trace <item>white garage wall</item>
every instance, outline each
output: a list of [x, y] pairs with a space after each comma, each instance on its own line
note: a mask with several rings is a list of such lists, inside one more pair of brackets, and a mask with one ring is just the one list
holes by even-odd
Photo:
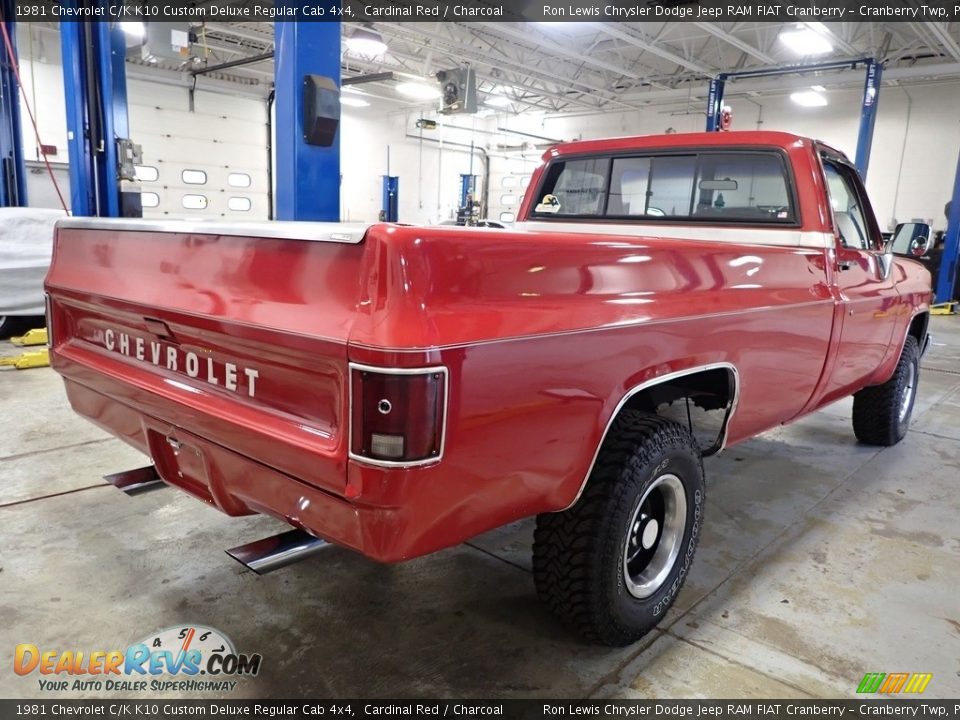
[[[470, 133], [441, 126], [431, 131], [424, 131], [422, 145], [415, 124], [419, 114], [415, 112], [398, 111], [388, 103], [374, 103], [371, 107], [359, 108], [344, 107], [341, 122], [341, 193], [342, 219], [350, 221], [375, 221], [381, 208], [382, 190], [382, 177], [387, 174], [387, 158], [389, 150], [389, 174], [399, 176], [399, 218], [401, 222], [433, 224], [455, 217], [459, 199], [460, 173], [470, 173]], [[482, 177], [483, 167], [480, 152], [475, 151], [472, 173]], [[469, 127], [471, 118], [458, 118], [454, 124]]]

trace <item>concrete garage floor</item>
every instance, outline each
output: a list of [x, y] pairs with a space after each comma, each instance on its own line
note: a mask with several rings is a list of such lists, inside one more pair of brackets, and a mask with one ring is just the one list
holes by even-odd
[[59, 379], [49, 368], [0, 374], [0, 697], [38, 697], [37, 675], [18, 677], [10, 671], [13, 648], [22, 641], [53, 649], [115, 650], [163, 628], [197, 622], [221, 629], [241, 651], [263, 654], [262, 672], [222, 697], [395, 696], [511, 697], [851, 697], [865, 672], [933, 672], [926, 696], [960, 697], [960, 384], [960, 317], [933, 320], [936, 343], [925, 360], [912, 430], [903, 444], [884, 450], [857, 445], [852, 433], [849, 400], [732, 449], [707, 463], [708, 499], [705, 529], [691, 576], [662, 627], [634, 647], [614, 650], [586, 645], [554, 621], [537, 603], [529, 570], [532, 521], [521, 522], [435, 555], [398, 566], [381, 566], [338, 548], [269, 576], [257, 577], [226, 556], [223, 549], [284, 529], [269, 518], [230, 519], [170, 488], [131, 498], [102, 482], [101, 475], [145, 464], [143, 457], [71, 413]]

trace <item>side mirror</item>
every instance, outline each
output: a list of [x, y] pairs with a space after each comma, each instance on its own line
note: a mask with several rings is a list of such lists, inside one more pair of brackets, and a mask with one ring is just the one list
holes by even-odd
[[887, 252], [906, 257], [916, 259], [926, 255], [932, 247], [932, 234], [930, 226], [925, 223], [911, 222], [898, 224], [891, 240], [886, 247]]

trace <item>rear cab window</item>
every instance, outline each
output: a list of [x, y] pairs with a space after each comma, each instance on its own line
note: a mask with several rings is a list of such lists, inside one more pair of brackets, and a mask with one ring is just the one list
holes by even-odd
[[551, 162], [544, 174], [530, 217], [537, 220], [597, 219], [646, 222], [670, 222], [728, 224], [797, 224], [797, 210], [791, 177], [784, 154], [779, 150], [670, 151], [603, 157], [558, 159]]

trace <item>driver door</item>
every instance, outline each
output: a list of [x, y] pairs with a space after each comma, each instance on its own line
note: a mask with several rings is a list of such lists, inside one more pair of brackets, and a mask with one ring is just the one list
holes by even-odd
[[885, 275], [882, 262], [883, 242], [870, 205], [856, 169], [837, 158], [823, 157], [824, 173], [834, 220], [836, 267], [835, 275], [841, 303], [839, 338], [836, 348], [836, 361], [828, 386], [828, 394], [842, 394], [857, 389], [865, 383], [880, 365], [890, 344], [895, 323], [887, 316], [897, 311], [899, 297], [892, 272]]

